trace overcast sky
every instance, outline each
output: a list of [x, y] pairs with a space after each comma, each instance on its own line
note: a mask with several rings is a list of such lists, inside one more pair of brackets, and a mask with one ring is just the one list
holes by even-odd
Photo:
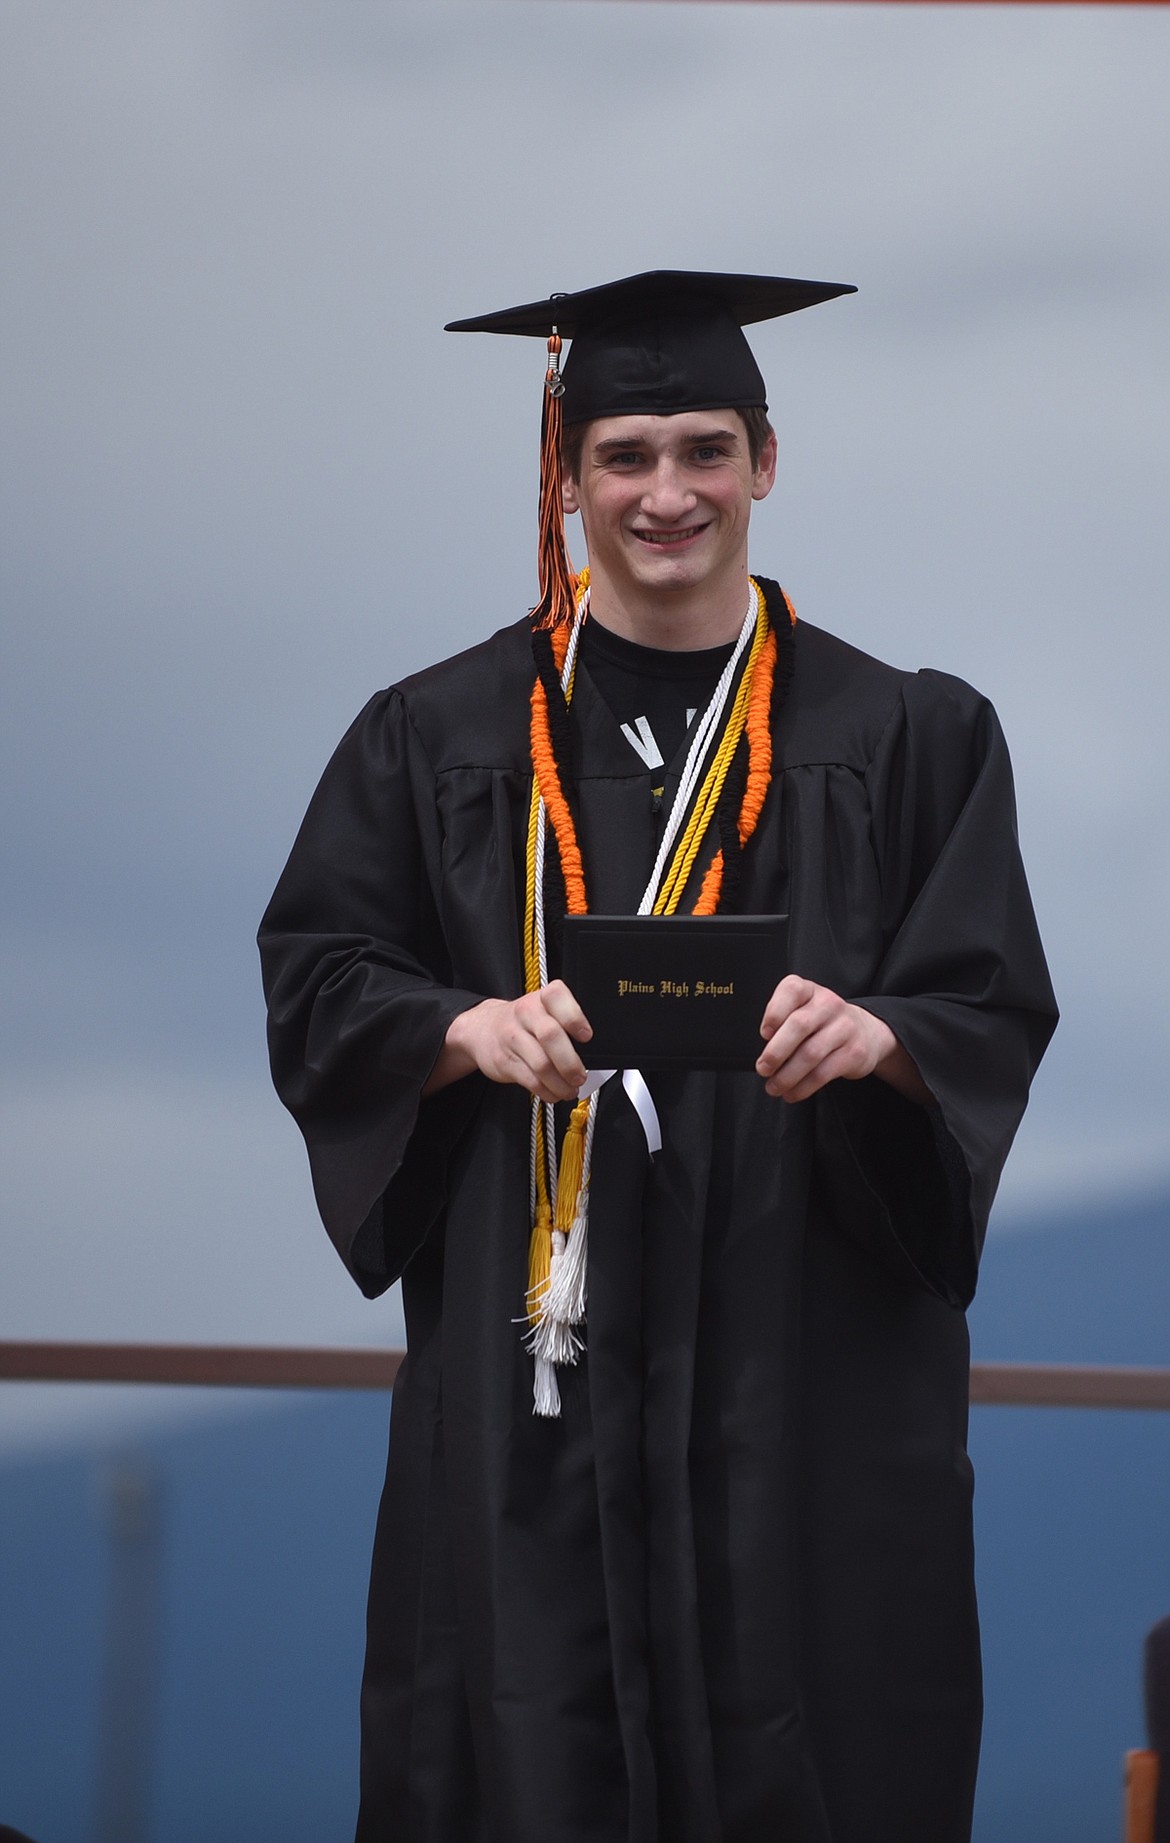
[[[268, 1089], [253, 931], [329, 750], [370, 691], [511, 621], [532, 601], [541, 350], [533, 342], [443, 336], [443, 321], [656, 266], [786, 273], [857, 283], [859, 295], [753, 332], [781, 442], [780, 486], [755, 515], [753, 561], [787, 586], [801, 615], [901, 664], [958, 671], [994, 697], [1014, 748], [1025, 854], [1065, 1016], [1001, 1192], [1004, 1231], [1065, 1202], [1170, 1182], [1167, 934], [1170, 212], [1170, 13], [1166, 8], [637, 4], [575, 0], [411, 4], [352, 0], [7, 0], [0, 10], [3, 221], [4, 1020], [0, 1056], [4, 1172], [0, 1336], [398, 1342], [396, 1307], [362, 1303], [316, 1224], [300, 1141]], [[0, 1439], [42, 1422], [43, 1391], [0, 1396]]]

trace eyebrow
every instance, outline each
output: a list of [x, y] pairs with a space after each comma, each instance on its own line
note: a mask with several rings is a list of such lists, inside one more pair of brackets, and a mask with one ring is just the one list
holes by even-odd
[[[646, 445], [649, 437], [645, 433], [624, 438], [608, 438], [594, 444], [593, 453], [598, 454], [625, 452]], [[740, 440], [737, 432], [728, 428], [716, 428], [695, 433], [687, 439], [686, 446], [700, 446], [712, 444], [717, 441], [734, 442]]]

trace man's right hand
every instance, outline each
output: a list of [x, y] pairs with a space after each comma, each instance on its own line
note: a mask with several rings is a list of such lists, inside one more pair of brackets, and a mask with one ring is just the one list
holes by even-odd
[[431, 1094], [477, 1069], [493, 1082], [518, 1085], [545, 1102], [573, 1100], [587, 1074], [573, 1044], [590, 1040], [593, 1030], [565, 982], [556, 979], [537, 991], [511, 1001], [488, 999], [456, 1016], [448, 1029], [444, 1044], [422, 1092]]

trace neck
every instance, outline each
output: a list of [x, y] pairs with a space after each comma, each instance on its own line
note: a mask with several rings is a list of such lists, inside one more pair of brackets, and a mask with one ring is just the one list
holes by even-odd
[[749, 576], [746, 561], [728, 580], [715, 585], [708, 582], [697, 588], [642, 590], [623, 583], [620, 595], [605, 575], [590, 571], [590, 618], [613, 633], [638, 644], [664, 651], [697, 651], [734, 642], [742, 627], [749, 600]]

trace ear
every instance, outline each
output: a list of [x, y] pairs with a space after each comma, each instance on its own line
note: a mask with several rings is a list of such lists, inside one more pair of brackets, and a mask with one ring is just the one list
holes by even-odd
[[757, 501], [766, 498], [774, 487], [778, 457], [778, 446], [774, 432], [769, 434], [762, 448], [753, 474], [752, 491], [752, 498]]
[[580, 511], [580, 504], [577, 483], [567, 471], [563, 476], [561, 489], [563, 510], [566, 515], [571, 515]]

